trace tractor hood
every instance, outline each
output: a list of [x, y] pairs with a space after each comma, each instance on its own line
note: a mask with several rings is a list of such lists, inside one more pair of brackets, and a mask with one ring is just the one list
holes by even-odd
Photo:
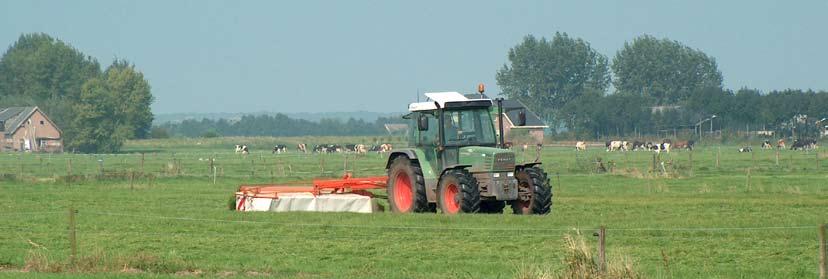
[[498, 148], [477, 146], [468, 146], [459, 149], [459, 163], [465, 165], [472, 165], [469, 169], [472, 172], [512, 171], [514, 170], [515, 162], [515, 155], [512, 151]]

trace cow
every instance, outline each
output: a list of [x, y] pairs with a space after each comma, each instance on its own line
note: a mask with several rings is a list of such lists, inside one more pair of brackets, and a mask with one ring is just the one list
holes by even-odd
[[379, 153], [379, 152], [381, 149], [381, 145], [373, 145], [367, 150], [370, 152], [375, 152]]
[[297, 144], [297, 149], [298, 151], [303, 153], [307, 153], [307, 148], [305, 144], [303, 143], [299, 143], [301, 144]]
[[393, 148], [394, 147], [390, 144], [386, 144], [388, 143], [380, 145], [380, 148], [379, 153], [385, 153], [390, 152]]
[[278, 144], [276, 145], [275, 145], [272, 151], [272, 154], [287, 152], [287, 147], [286, 145]]
[[344, 149], [341, 145], [333, 144], [329, 144], [325, 147], [327, 147], [327, 152], [330, 153], [340, 153], [344, 151]]
[[623, 144], [625, 142], [619, 141], [608, 141], [607, 143], [606, 141], [607, 152], [619, 150], [622, 150]]
[[764, 140], [761, 146], [762, 149], [771, 149], [772, 147], [770, 141], [771, 140]]
[[694, 146], [694, 142], [693, 140], [690, 140], [686, 141], [678, 141], [672, 144], [672, 147], [676, 149], [686, 149], [692, 151]]
[[776, 144], [777, 149], [784, 149], [786, 148], [786, 144], [785, 139], [779, 139], [777, 142], [777, 146]]
[[651, 144], [650, 149], [656, 152], [657, 153], [664, 151], [668, 153], [669, 153], [672, 145], [672, 143], [668, 142], [664, 142], [660, 144], [656, 143], [649, 143]]
[[637, 141], [633, 141], [632, 145], [631, 150], [635, 151], [639, 150], [643, 150], [648, 149], [645, 142]]
[[240, 153], [244, 155], [245, 155], [249, 154], [249, 150], [247, 145], [235, 145], [235, 153]]
[[367, 152], [367, 147], [363, 144], [356, 144], [354, 148], [354, 151], [358, 154], [366, 154]]
[[817, 148], [817, 144], [816, 140], [812, 139], [796, 139], [798, 140], [794, 140], [793, 144], [792, 144], [790, 149], [793, 150], [808, 150], [815, 149]]
[[746, 153], [751, 152], [753, 151], [751, 147], [750, 146], [746, 146], [746, 147], [739, 148], [738, 151], [741, 153]]
[[356, 144], [346, 144], [344, 147], [344, 151], [347, 152], [356, 152]]
[[313, 147], [313, 152], [316, 153], [326, 153], [327, 151], [327, 145], [322, 144], [318, 144]]
[[577, 143], [576, 141], [575, 147], [576, 151], [586, 151], [587, 147], [585, 142], [583, 141], [578, 141]]

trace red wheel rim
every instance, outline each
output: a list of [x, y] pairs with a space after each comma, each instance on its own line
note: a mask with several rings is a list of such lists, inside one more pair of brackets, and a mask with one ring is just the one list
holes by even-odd
[[397, 174], [395, 179], [393, 192], [394, 196], [394, 201], [397, 208], [400, 212], [407, 212], [411, 209], [413, 202], [412, 198], [413, 192], [411, 182], [409, 176], [405, 172], [401, 172]]
[[449, 184], [444, 187], [443, 194], [443, 200], [444, 208], [448, 214], [457, 214], [460, 210], [460, 204], [457, 197], [459, 192], [459, 187], [455, 184]]

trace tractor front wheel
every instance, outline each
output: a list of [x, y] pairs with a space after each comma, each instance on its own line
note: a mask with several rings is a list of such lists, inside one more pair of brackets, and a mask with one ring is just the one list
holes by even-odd
[[447, 171], [442, 177], [438, 189], [438, 203], [441, 210], [444, 214], [475, 213], [480, 210], [481, 203], [477, 179], [476, 180], [468, 171], [461, 169]]
[[517, 200], [511, 202], [512, 209], [515, 214], [538, 214], [542, 215], [551, 213], [552, 199], [552, 188], [546, 173], [542, 169], [535, 167], [528, 167], [517, 172], [515, 176], [518, 181], [518, 185], [519, 195]]
[[416, 161], [412, 161], [404, 156], [394, 158], [388, 172], [388, 178], [387, 187], [389, 204], [393, 212], [403, 213], [422, 212], [432, 211], [434, 207], [430, 207], [427, 200], [423, 174], [419, 165]]

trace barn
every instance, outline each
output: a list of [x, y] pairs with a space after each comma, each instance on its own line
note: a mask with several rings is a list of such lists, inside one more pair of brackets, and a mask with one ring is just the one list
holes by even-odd
[[[510, 100], [506, 99], [502, 101], [504, 125], [504, 141], [512, 144], [516, 146], [526, 144], [531, 145], [542, 144], [544, 137], [544, 129], [549, 127], [533, 112], [518, 100]], [[497, 102], [493, 99], [494, 103], [492, 115], [494, 119], [495, 129], [499, 134], [498, 123], [499, 119], [497, 116]], [[526, 123], [522, 126], [517, 126], [520, 112], [524, 112], [526, 117]], [[492, 99], [484, 94], [467, 94], [466, 97], [470, 99], [485, 98]]]
[[0, 152], [20, 151], [31, 152], [63, 152], [62, 131], [37, 107], [8, 107], [6, 108], [0, 108]]

